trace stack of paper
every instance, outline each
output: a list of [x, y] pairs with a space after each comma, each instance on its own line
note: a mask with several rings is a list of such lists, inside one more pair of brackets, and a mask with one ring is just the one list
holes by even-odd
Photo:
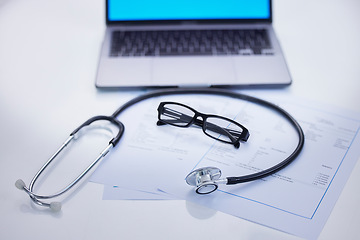
[[[141, 102], [124, 112], [118, 119], [125, 124], [125, 133], [123, 139], [92, 176], [91, 181], [106, 185], [103, 199], [120, 199], [162, 200], [181, 199], [190, 201], [302, 237], [315, 238], [319, 234], [329, 215], [348, 177], [360, 154], [360, 149], [353, 146], [360, 145], [359, 131], [360, 125], [360, 115], [298, 99], [282, 94], [269, 93], [260, 95], [291, 113], [302, 127], [306, 137], [304, 149], [298, 158], [286, 168], [264, 179], [237, 185], [220, 185], [217, 191], [208, 195], [198, 195], [185, 181], [185, 176], [195, 168], [211, 166], [220, 168], [224, 177], [229, 177], [245, 175], [266, 169], [282, 161], [292, 153], [298, 142], [297, 133], [287, 120], [277, 113], [267, 108], [242, 100], [219, 96], [205, 95], [178, 95], [154, 98]], [[186, 104], [203, 113], [215, 114], [233, 119], [248, 128], [251, 137], [237, 149], [232, 145], [220, 142], [206, 136], [199, 127], [179, 128], [167, 125], [157, 126], [157, 107], [161, 101], [173, 101]]]

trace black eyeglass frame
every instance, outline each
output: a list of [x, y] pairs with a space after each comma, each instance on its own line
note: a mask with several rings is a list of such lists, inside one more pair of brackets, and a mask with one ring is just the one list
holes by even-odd
[[[222, 116], [211, 114], [205, 114], [198, 111], [187, 105], [180, 103], [167, 101], [169, 102], [161, 102], [157, 108], [158, 114], [158, 120], [157, 124], [158, 126], [166, 124], [178, 127], [187, 128], [194, 124], [201, 127], [205, 135], [206, 135], [216, 140], [234, 145], [235, 149], [240, 147], [240, 141], [245, 142], [247, 141], [250, 135], [248, 129], [239, 123], [231, 119]], [[203, 123], [213, 124], [206, 121], [209, 118], [216, 118], [220, 119], [225, 120], [243, 129], [239, 136], [235, 139], [227, 129], [221, 128], [229, 138], [232, 141], [227, 141], [211, 135], [206, 132], [208, 125]], [[185, 114], [181, 113], [183, 118], [183, 116], [191, 118], [191, 121], [186, 120], [187, 124], [185, 125], [179, 125], [175, 124], [170, 121], [167, 121], [161, 118], [161, 116], [164, 112], [164, 106], [167, 104], [178, 105], [190, 110], [195, 114], [192, 117]], [[222, 132], [218, 132], [219, 134], [223, 134]], [[199, 119], [201, 116], [202, 120]], [[210, 129], [213, 130], [215, 129]]]

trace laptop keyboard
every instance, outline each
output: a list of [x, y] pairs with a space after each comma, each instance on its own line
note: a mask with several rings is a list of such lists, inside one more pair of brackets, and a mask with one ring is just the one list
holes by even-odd
[[188, 30], [144, 31], [114, 31], [112, 35], [112, 42], [110, 56], [114, 57], [121, 56], [178, 56], [201, 55], [258, 55], [262, 54], [269, 55], [273, 54], [266, 29], [258, 29], [240, 30], [228, 29], [226, 30]]

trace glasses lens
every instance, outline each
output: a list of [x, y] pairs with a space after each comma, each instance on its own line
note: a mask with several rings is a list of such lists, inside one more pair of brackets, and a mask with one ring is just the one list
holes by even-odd
[[215, 117], [207, 117], [205, 125], [204, 123], [204, 128], [205, 134], [206, 134], [211, 137], [224, 142], [233, 143], [239, 139], [241, 134], [243, 130], [242, 127], [226, 119]]
[[160, 120], [164, 121], [163, 122], [177, 126], [183, 127], [188, 125], [192, 120], [195, 114], [192, 110], [186, 107], [181, 105], [168, 103], [164, 105], [160, 115]]

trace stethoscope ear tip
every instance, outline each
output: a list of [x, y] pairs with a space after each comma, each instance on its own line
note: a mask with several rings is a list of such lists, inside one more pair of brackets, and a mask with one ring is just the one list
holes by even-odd
[[47, 206], [54, 212], [58, 212], [60, 211], [62, 206], [60, 202], [52, 202], [49, 204], [40, 202], [39, 200], [34, 197], [31, 192], [27, 189], [25, 184], [23, 180], [22, 179], [18, 179], [15, 183], [15, 185], [18, 189], [26, 191], [30, 196], [33, 200], [34, 202], [40, 205]]
[[23, 180], [22, 179], [18, 179], [15, 183], [15, 185], [18, 189], [23, 190], [24, 190], [24, 189], [26, 186]]
[[49, 208], [50, 206], [50, 209], [54, 212], [58, 212], [60, 211], [62, 206], [60, 202], [51, 202]]

